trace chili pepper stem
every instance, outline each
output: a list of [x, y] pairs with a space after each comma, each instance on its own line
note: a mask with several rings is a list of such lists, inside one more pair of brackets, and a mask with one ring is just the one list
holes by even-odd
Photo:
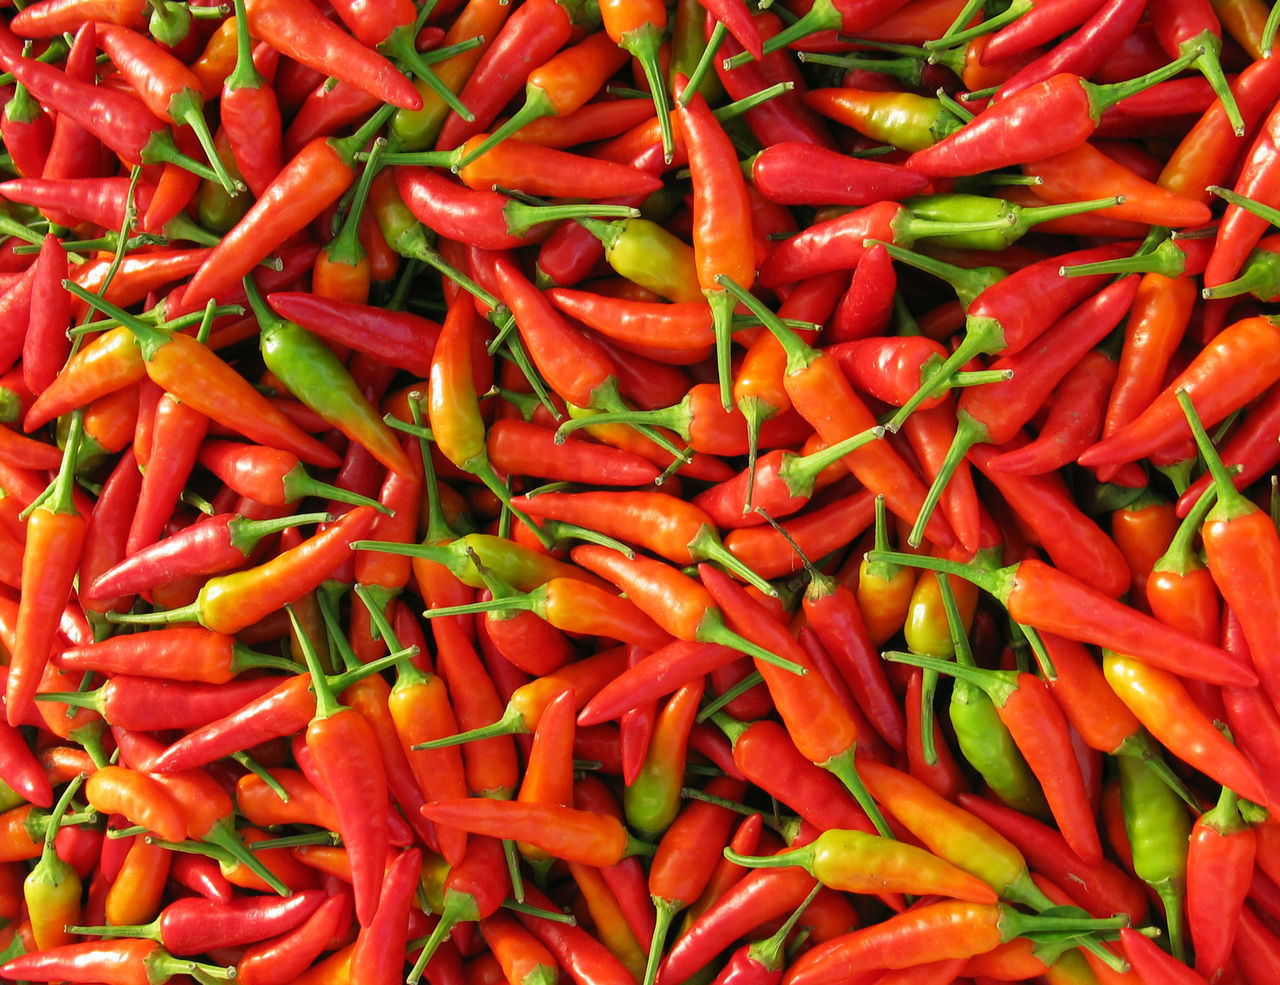
[[675, 917], [683, 907], [680, 903], [658, 896], [651, 895], [655, 913], [654, 928], [641, 985], [654, 985], [663, 955], [663, 947], [671, 925]]
[[835, 775], [854, 797], [881, 836], [890, 839], [896, 838], [879, 808], [857, 772], [855, 761], [854, 747], [851, 747], [845, 751], [834, 756], [818, 765]]
[[651, 23], [629, 32], [623, 36], [621, 46], [637, 59], [647, 82], [659, 124], [664, 161], [669, 164], [674, 158], [674, 139], [671, 122], [671, 108], [660, 57], [663, 29]]
[[228, 193], [233, 195], [246, 190], [247, 185], [229, 175], [214, 145], [213, 137], [208, 128], [203, 111], [203, 96], [192, 89], [184, 89], [173, 97], [168, 108], [170, 116], [175, 122], [189, 126], [200, 144], [211, 167], [216, 180]]
[[415, 43], [418, 28], [414, 25], [402, 25], [378, 46], [379, 50], [395, 58], [426, 83], [436, 95], [464, 120], [469, 123], [475, 120], [474, 113], [468, 108], [430, 66], [429, 62], [418, 52]]
[[[448, 747], [499, 736], [529, 734], [530, 730], [525, 721], [524, 713], [515, 707], [508, 706], [501, 717], [488, 725], [447, 736], [436, 738], [413, 746], [414, 750], [423, 749], [436, 749]], [[445, 613], [444, 608], [429, 610], [423, 614], [427, 617]], [[462, 607], [450, 607], [456, 610]], [[488, 603], [477, 603], [484, 606]]]
[[[811, 34], [828, 30], [840, 30], [844, 18], [832, 0], [816, 0], [805, 14], [766, 40], [763, 46], [763, 53], [767, 55]], [[726, 69], [737, 68], [753, 60], [749, 52], [744, 51], [724, 60], [723, 64]]]
[[689, 74], [684, 91], [677, 97], [679, 102], [686, 103], [700, 90], [703, 80], [712, 69], [720, 48], [728, 34], [728, 30], [723, 22], [717, 21], [712, 32], [708, 37], [697, 63]]

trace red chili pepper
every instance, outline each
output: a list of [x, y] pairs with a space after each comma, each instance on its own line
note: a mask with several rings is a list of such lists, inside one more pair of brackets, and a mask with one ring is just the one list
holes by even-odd
[[[245, 949], [236, 966], [236, 979], [250, 985], [281, 985], [289, 981], [304, 981], [311, 976], [323, 982], [335, 972], [326, 961], [316, 962], [332, 941], [350, 922], [350, 906], [349, 893], [341, 892], [326, 899], [302, 924], [290, 931]], [[353, 944], [333, 954], [333, 960], [343, 969], [349, 968], [355, 948]]]
[[[1190, 59], [1185, 58], [1139, 78], [1100, 86], [1070, 71], [1058, 73], [989, 106], [959, 130], [931, 146], [914, 152], [906, 166], [930, 177], [954, 177], [1042, 159], [1069, 150], [1088, 139], [1096, 129], [1099, 116], [1109, 106], [1150, 85], [1176, 74]], [[1060, 122], [1051, 132], [1035, 127], [1032, 121], [1048, 114]], [[996, 134], [1011, 134], [1011, 140], [997, 139]]]
[[91, 0], [87, 3], [64, 0], [39, 0], [17, 12], [10, 22], [11, 28], [21, 36], [33, 38], [52, 37], [65, 32], [74, 32], [86, 21], [99, 21], [127, 26], [137, 26], [146, 5], [135, 0]]
[[1187, 862], [1187, 923], [1192, 939], [1197, 970], [1207, 979], [1217, 979], [1229, 961], [1236, 930], [1255, 864], [1256, 838], [1253, 828], [1243, 821], [1237, 808], [1237, 793], [1225, 787], [1216, 806], [1196, 819], [1192, 829]]
[[486, 798], [471, 798], [460, 800], [443, 800], [425, 805], [422, 809], [424, 815], [435, 822], [454, 826], [473, 833], [528, 842], [561, 859], [599, 866], [613, 864], [634, 850], [636, 846], [622, 824], [613, 817], [553, 804], [495, 800]]
[[181, 608], [130, 617], [121, 614], [114, 618], [122, 621], [171, 622], [194, 619], [206, 628], [219, 632], [235, 633], [274, 612], [321, 584], [348, 555], [352, 543], [369, 533], [376, 512], [371, 507], [357, 506], [325, 530], [294, 548], [283, 552], [255, 567], [210, 578], [200, 590], [196, 600]]
[[213, 685], [200, 681], [178, 681], [116, 673], [95, 690], [82, 692], [41, 691], [37, 700], [93, 709], [110, 725], [135, 731], [157, 731], [171, 729], [195, 729], [232, 712], [275, 687], [280, 678], [266, 676]]
[[377, 113], [350, 137], [329, 139], [315, 138], [283, 167], [238, 223], [220, 240], [185, 287], [176, 305], [170, 302], [170, 315], [199, 309], [210, 299], [234, 289], [245, 275], [291, 236], [302, 229], [342, 195], [355, 182], [357, 175], [354, 155], [389, 116], [389, 106]]
[[[1156, 183], [1178, 193], [1209, 202], [1208, 186], [1225, 184], [1243, 149], [1221, 100], [1215, 100], [1195, 124], [1191, 126], [1171, 153]], [[1233, 81], [1231, 91], [1244, 123], [1247, 135], [1254, 135], [1259, 124], [1271, 109], [1280, 81], [1280, 73], [1270, 59], [1260, 59], [1250, 63]]]
[[1196, 706], [1174, 674], [1107, 649], [1104, 653], [1104, 668], [1108, 681], [1121, 699], [1165, 748], [1185, 761], [1256, 802], [1266, 801], [1266, 795], [1253, 767]]
[[10, 653], [9, 670], [5, 688], [5, 700], [8, 723], [15, 727], [32, 708], [32, 701], [55, 640], [63, 609], [70, 595], [74, 577], [79, 567], [85, 535], [86, 519], [77, 509], [72, 495], [74, 475], [82, 430], [82, 413], [74, 416], [61, 465], [47, 500], [36, 506], [28, 516], [22, 559], [22, 584], [14, 642]]
[[[1092, 77], [1108, 57], [1125, 39], [1131, 36], [1145, 9], [1145, 3], [1135, 3], [1130, 0], [1106, 0], [1067, 37], [1020, 68], [1003, 83], [992, 98], [992, 104], [1061, 72], [1073, 72], [1084, 78]], [[1182, 52], [1176, 51], [1169, 57], [1175, 57]]]
[[[1008, 379], [965, 389], [957, 401], [959, 424], [947, 461], [940, 470], [921, 509], [923, 518], [927, 518], [950, 472], [948, 465], [981, 441], [1003, 446], [1030, 420], [1050, 391], [1091, 348], [1098, 343], [1122, 320], [1135, 295], [1139, 279], [1133, 275], [1112, 285], [1069, 313], [1024, 349], [995, 361], [989, 368], [1013, 373]], [[916, 519], [908, 543], [918, 543], [924, 528], [922, 520]]]
[[669, 950], [658, 969], [656, 981], [660, 985], [684, 981], [713, 960], [722, 950], [765, 921], [792, 911], [814, 888], [815, 880], [800, 867], [789, 866], [781, 869], [749, 872], [724, 893], [709, 909], [699, 915]]
[[34, 392], [42, 390], [52, 382], [70, 354], [71, 346], [67, 331], [71, 322], [72, 299], [62, 285], [69, 272], [67, 252], [57, 238], [48, 233], [45, 238], [33, 267], [29, 318], [23, 343], [21, 363], [26, 384]]
[[170, 160], [213, 180], [218, 180], [215, 172], [180, 151], [167, 125], [150, 111], [143, 102], [129, 92], [101, 87], [77, 79], [37, 60], [23, 57], [21, 44], [7, 27], [0, 31], [0, 61], [8, 71], [14, 73], [41, 102], [67, 115], [132, 166]]
[[[193, 962], [170, 955], [154, 941], [138, 938], [126, 938], [117, 940], [76, 942], [41, 951], [35, 951], [10, 960], [0, 967], [0, 975], [33, 981], [97, 980], [107, 985], [156, 985], [191, 970]], [[232, 977], [234, 969], [196, 963], [196, 968], [224, 979]]]
[[1020, 812], [969, 793], [961, 793], [957, 799], [961, 806], [992, 826], [1019, 849], [1035, 872], [1069, 887], [1072, 900], [1094, 916], [1103, 917], [1119, 913], [1127, 913], [1134, 924], [1139, 924], [1147, 917], [1148, 905], [1144, 888], [1127, 873], [1105, 858], [1097, 866], [1084, 863], [1075, 854], [1060, 833], [1043, 823]]
[[154, 115], [178, 126], [190, 127], [204, 151], [218, 182], [231, 194], [238, 187], [226, 172], [217, 153], [203, 113], [204, 94], [201, 82], [182, 61], [157, 43], [128, 27], [99, 23], [97, 30], [97, 42]]
[[813, 985], [840, 980], [860, 972], [885, 968], [910, 968], [927, 962], [954, 958], [967, 958], [990, 951], [1000, 944], [1033, 931], [1041, 920], [1046, 930], [1061, 924], [1062, 928], [1101, 926], [1090, 918], [1026, 916], [1006, 905], [944, 901], [924, 904], [869, 927], [843, 935], [812, 948], [789, 968], [783, 980], [789, 985]]
[[[1166, 386], [1141, 415], [1082, 454], [1078, 460], [1083, 465], [1119, 464], [1134, 460], [1187, 437], [1188, 431], [1184, 421], [1179, 419], [1176, 393], [1184, 389], [1197, 404], [1197, 412], [1206, 426], [1211, 426], [1235, 409], [1267, 389], [1272, 382], [1271, 346], [1278, 336], [1272, 322], [1261, 316], [1233, 322], [1199, 352], [1188, 367]], [[1228, 378], [1232, 381], [1230, 387], [1224, 386], [1221, 381]]]
[[421, 109], [422, 99], [413, 86], [385, 57], [349, 35], [306, 4], [290, 2], [279, 4], [250, 0], [246, 3], [248, 28], [254, 36], [264, 40], [283, 54], [326, 75], [332, 75], [357, 86], [384, 101], [409, 110]]
[[1096, 194], [1100, 188], [1121, 197], [1122, 202], [1087, 214], [1101, 218], [1135, 221], [1139, 223], [1169, 227], [1194, 227], [1208, 222], [1212, 216], [1204, 203], [1179, 195], [1149, 181], [1121, 162], [1110, 157], [1088, 141], [1061, 153], [1024, 164], [1022, 172], [1040, 179], [1034, 190], [1038, 198], [1055, 203], [1076, 202]]
[[1084, 642], [1092, 643], [1125, 653], [1180, 674], [1201, 679], [1219, 678], [1219, 683], [1250, 684], [1251, 670], [1218, 649], [1170, 628], [1109, 597], [1076, 578], [1033, 558], [993, 571], [984, 571], [944, 559], [876, 551], [867, 553], [870, 561], [889, 561], [942, 571], [968, 579], [998, 598], [1017, 622]]
[[[566, 923], [538, 916], [530, 912], [517, 912], [517, 918], [551, 951], [560, 967], [564, 968], [573, 980], [588, 985], [626, 985], [635, 981], [634, 976], [605, 946], [579, 925]], [[547, 912], [556, 912], [556, 905], [533, 886], [527, 886], [525, 901]]]
[[496, 913], [511, 888], [504, 850], [499, 840], [484, 836], [473, 836], [467, 840], [467, 851], [462, 860], [451, 868], [444, 881], [442, 907], [438, 921], [406, 979], [410, 983], [416, 982], [440, 947], [460, 923], [474, 922]]
[[26, 87], [19, 84], [0, 113], [0, 136], [14, 161], [15, 170], [22, 177], [38, 177], [43, 170], [50, 150], [53, 133], [53, 118], [33, 99]]

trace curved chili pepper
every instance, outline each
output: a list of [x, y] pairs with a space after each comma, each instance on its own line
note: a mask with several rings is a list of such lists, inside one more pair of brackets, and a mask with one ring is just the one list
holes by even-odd
[[802, 665], [793, 659], [780, 656], [731, 630], [725, 623], [722, 613], [714, 604], [708, 591], [692, 579], [663, 562], [639, 557], [628, 559], [610, 549], [587, 544], [573, 549], [572, 556], [575, 561], [616, 583], [638, 607], [675, 638], [687, 641], [724, 643], [767, 663], [774, 663], [794, 674]]
[[966, 389], [957, 400], [959, 423], [951, 449], [930, 490], [908, 539], [909, 543], [918, 543], [924, 528], [923, 519], [928, 517], [950, 472], [949, 464], [977, 443], [1005, 444], [1028, 422], [1048, 393], [1092, 346], [1100, 342], [1123, 317], [1131, 304], [1138, 286], [1138, 278], [1132, 277], [1117, 282], [1066, 315], [1044, 333], [1035, 344], [994, 362], [990, 369], [1011, 371], [1013, 376], [1002, 382], [988, 383]]
[[521, 685], [513, 690], [502, 716], [486, 726], [453, 736], [442, 737], [422, 744], [423, 748], [438, 748], [503, 735], [532, 733], [550, 701], [566, 690], [573, 691], [576, 703], [584, 703], [609, 680], [616, 676], [626, 665], [625, 647], [618, 647], [567, 664]]
[[[655, 978], [670, 925], [677, 913], [690, 905], [700, 896], [722, 856], [720, 850], [731, 835], [736, 816], [728, 809], [710, 801], [694, 800], [687, 803], [664, 833], [654, 853], [648, 876], [648, 888], [657, 913], [644, 980], [649, 983]], [[731, 800], [746, 790], [742, 782], [728, 778], [713, 778], [706, 786], [705, 793]]]
[[889, 891], [923, 895], [939, 895], [979, 902], [995, 903], [995, 893], [987, 884], [926, 851], [859, 831], [832, 829], [821, 833], [812, 841], [801, 847], [782, 851], [771, 856], [756, 857], [727, 853], [726, 858], [748, 867], [799, 865], [821, 882], [830, 888], [857, 893]]
[[225, 170], [217, 153], [203, 113], [204, 92], [202, 83], [183, 62], [159, 44], [127, 27], [110, 24], [98, 24], [97, 42], [153, 113], [177, 126], [187, 126], [197, 138], [218, 181], [229, 193], [238, 188]]
[[725, 564], [737, 575], [769, 594], [774, 591], [769, 584], [744, 567], [718, 543], [712, 519], [693, 504], [661, 492], [624, 491], [597, 493], [588, 491], [580, 493], [550, 493], [524, 498], [521, 502], [522, 508], [536, 517], [568, 521], [604, 534], [630, 540], [676, 563], [687, 564], [706, 559], [715, 559]]
[[[938, 570], [967, 578], [998, 597], [1017, 622], [1084, 642], [1090, 642], [1129, 654], [1184, 675], [1204, 679], [1210, 676], [1227, 678], [1250, 677], [1249, 670], [1217, 648], [1203, 644], [1106, 596], [1070, 575], [1033, 558], [995, 571], [984, 571], [943, 559], [876, 551], [871, 551], [868, 560], [889, 561]], [[1198, 654], [1186, 663], [1170, 657], [1170, 650]], [[1155, 643], [1156, 637], [1163, 637], [1166, 645]]]
[[15, 14], [9, 23], [12, 29], [23, 36], [33, 38], [52, 37], [65, 32], [74, 32], [86, 21], [93, 20], [133, 27], [139, 24], [145, 5], [135, 0], [92, 0], [88, 4], [65, 0], [39, 0]]
[[[576, 729], [574, 718], [576, 700], [572, 691], [563, 691], [549, 702], [536, 727], [526, 757], [526, 768], [520, 784], [517, 802], [527, 804], [548, 804], [566, 807], [574, 806], [573, 751]], [[546, 867], [555, 858], [554, 854], [541, 846], [527, 841], [516, 841], [517, 850], [535, 865]]]
[[193, 897], [176, 900], [166, 906], [152, 922], [146, 925], [82, 928], [82, 933], [92, 932], [117, 937], [137, 937], [158, 941], [171, 955], [198, 955], [215, 948], [251, 944], [289, 931], [310, 917], [326, 900], [321, 890], [304, 890], [286, 897], [262, 896], [244, 896], [225, 901]]
[[390, 108], [385, 106], [349, 137], [313, 140], [283, 167], [234, 228], [224, 236], [184, 288], [176, 304], [170, 300], [170, 315], [199, 309], [211, 298], [233, 290], [253, 268], [292, 235], [302, 229], [342, 195], [356, 180], [355, 154], [384, 122]]
[[1024, 65], [1002, 84], [992, 98], [992, 104], [997, 103], [1010, 95], [1062, 72], [1072, 72], [1086, 78], [1093, 76], [1108, 57], [1133, 32], [1145, 9], [1145, 3], [1134, 3], [1129, 0], [1106, 0], [1068, 36]]
[[688, 740], [703, 692], [702, 682], [692, 682], [683, 686], [673, 694], [657, 717], [641, 770], [634, 780], [624, 788], [623, 803], [628, 825], [646, 836], [655, 837], [666, 830], [678, 814], [688, 747]]
[[[635, 980], [631, 972], [598, 940], [580, 926], [539, 916], [534, 912], [519, 911], [516, 916], [551, 952], [560, 966], [575, 980], [598, 985], [624, 985]], [[539, 909], [554, 913], [557, 909], [554, 903], [534, 887], [530, 886], [526, 888], [526, 901]]]
[[[1215, 100], [1181, 138], [1157, 179], [1157, 183], [1178, 193], [1209, 202], [1208, 186], [1224, 184], [1243, 149], [1221, 101]], [[1280, 74], [1270, 59], [1260, 59], [1250, 63], [1234, 80], [1231, 91], [1245, 125], [1246, 134], [1254, 134], [1258, 125], [1271, 109], [1280, 80]]]
[[[1085, 465], [1121, 464], [1146, 455], [1187, 435], [1185, 424], [1178, 417], [1176, 393], [1181, 389], [1198, 402], [1197, 412], [1207, 427], [1216, 423], [1245, 401], [1263, 392], [1271, 383], [1270, 349], [1275, 327], [1267, 318], [1245, 318], [1233, 323], [1200, 351], [1188, 367], [1166, 386], [1141, 415], [1082, 454], [1077, 461]], [[1229, 390], [1217, 383], [1219, 371], [1229, 373], [1234, 384]]]
[[909, 967], [948, 958], [966, 958], [986, 952], [1007, 941], [1029, 933], [1033, 938], [1038, 924], [1050, 932], [1058, 927], [1085, 930], [1115, 925], [1115, 920], [1099, 921], [1093, 918], [1055, 917], [1023, 914], [1003, 904], [993, 904], [946, 901], [925, 904], [872, 926], [843, 935], [812, 948], [789, 968], [783, 980], [789, 985], [811, 985], [838, 980], [861, 971], [884, 968]]
[[856, 724], [821, 675], [813, 672], [808, 656], [776, 621], [725, 575], [703, 563], [698, 571], [708, 592], [722, 608], [731, 627], [774, 652], [781, 651], [798, 665], [808, 669], [804, 676], [785, 672], [762, 661], [756, 663], [757, 670], [764, 678], [775, 704], [799, 750], [812, 762], [834, 773], [852, 793], [880, 831], [885, 834], [887, 827], [859, 778], [852, 759], [858, 736]]
[[247, 21], [250, 32], [285, 55], [326, 75], [332, 75], [359, 87], [382, 100], [409, 110], [421, 109], [422, 99], [413, 86], [385, 57], [349, 35], [305, 4], [297, 3], [274, 4], [249, 0], [246, 4]]
[[1101, 188], [1122, 198], [1121, 202], [1099, 210], [1094, 215], [1174, 228], [1199, 226], [1209, 221], [1211, 215], [1203, 203], [1171, 192], [1147, 180], [1120, 162], [1108, 157], [1089, 142], [1084, 142], [1062, 153], [1022, 164], [1024, 173], [1040, 179], [1034, 190], [1039, 198], [1056, 203], [1073, 202], [1096, 195]]
[[331, 350], [314, 335], [298, 325], [274, 315], [250, 281], [245, 282], [261, 328], [260, 346], [265, 364], [290, 392], [329, 423], [363, 446], [391, 471], [406, 475], [411, 467], [400, 445], [375, 408]]
[[1075, 852], [1085, 861], [1094, 864], [1101, 862], [1101, 849], [1086, 791], [1067, 736], [1067, 722], [1044, 683], [1034, 675], [980, 670], [914, 654], [894, 654], [893, 659], [952, 675], [970, 682], [987, 692], [1038, 779], [1061, 830]]
[[[317, 962], [318, 957], [329, 947], [331, 941], [350, 921], [350, 901], [348, 892], [341, 892], [328, 898], [304, 921], [292, 930], [246, 948], [236, 965], [236, 979], [250, 985], [282, 985], [287, 981], [302, 981], [312, 974], [322, 982], [334, 973], [326, 961]], [[355, 950], [353, 944], [334, 953], [332, 961], [342, 968], [349, 968]]]
[[[333, 452], [299, 428], [211, 350], [192, 337], [181, 333], [168, 334], [134, 317], [76, 285], [70, 285], [73, 293], [108, 311], [125, 326], [107, 333], [99, 339], [113, 338], [110, 344], [98, 350], [94, 345], [81, 350], [80, 356], [94, 350], [94, 360], [104, 359], [110, 373], [123, 373], [125, 381], [137, 380], [136, 366], [172, 395], [210, 418], [274, 447], [286, 447], [308, 462], [333, 463]], [[32, 427], [67, 407], [40, 407], [37, 400], [25, 421]], [[80, 370], [93, 381], [95, 361], [87, 361]], [[104, 384], [107, 393], [123, 384], [110, 379]], [[84, 397], [73, 390], [62, 398], [75, 401]], [[74, 379], [76, 374], [64, 371], [58, 379]], [[194, 366], [201, 367], [198, 379], [192, 372]], [[124, 346], [132, 339], [133, 353]]]
[[1252, 767], [1238, 750], [1199, 712], [1174, 675], [1110, 651], [1104, 651], [1104, 668], [1109, 682], [1118, 695], [1161, 743], [1171, 752], [1256, 802], [1266, 801], [1266, 795]]

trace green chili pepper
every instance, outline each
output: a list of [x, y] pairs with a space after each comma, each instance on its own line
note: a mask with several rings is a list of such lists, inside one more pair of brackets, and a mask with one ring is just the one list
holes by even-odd
[[1128, 756], [1116, 758], [1125, 828], [1131, 846], [1134, 872], [1156, 892], [1164, 907], [1170, 945], [1174, 956], [1183, 961], [1187, 959], [1182, 920], [1187, 872], [1187, 859], [1192, 823], [1181, 800], [1143, 760]]

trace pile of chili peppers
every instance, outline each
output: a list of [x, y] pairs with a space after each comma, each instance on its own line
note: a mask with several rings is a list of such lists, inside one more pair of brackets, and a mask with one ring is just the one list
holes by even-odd
[[600, 0], [34, 0], [3, 5], [0, 94], [0, 980], [21, 982], [429, 985], [992, 985], [1273, 985], [1280, 977], [1280, 705], [1280, 321], [1280, 57], [1270, 55], [1280, 13], [1258, 0]]

